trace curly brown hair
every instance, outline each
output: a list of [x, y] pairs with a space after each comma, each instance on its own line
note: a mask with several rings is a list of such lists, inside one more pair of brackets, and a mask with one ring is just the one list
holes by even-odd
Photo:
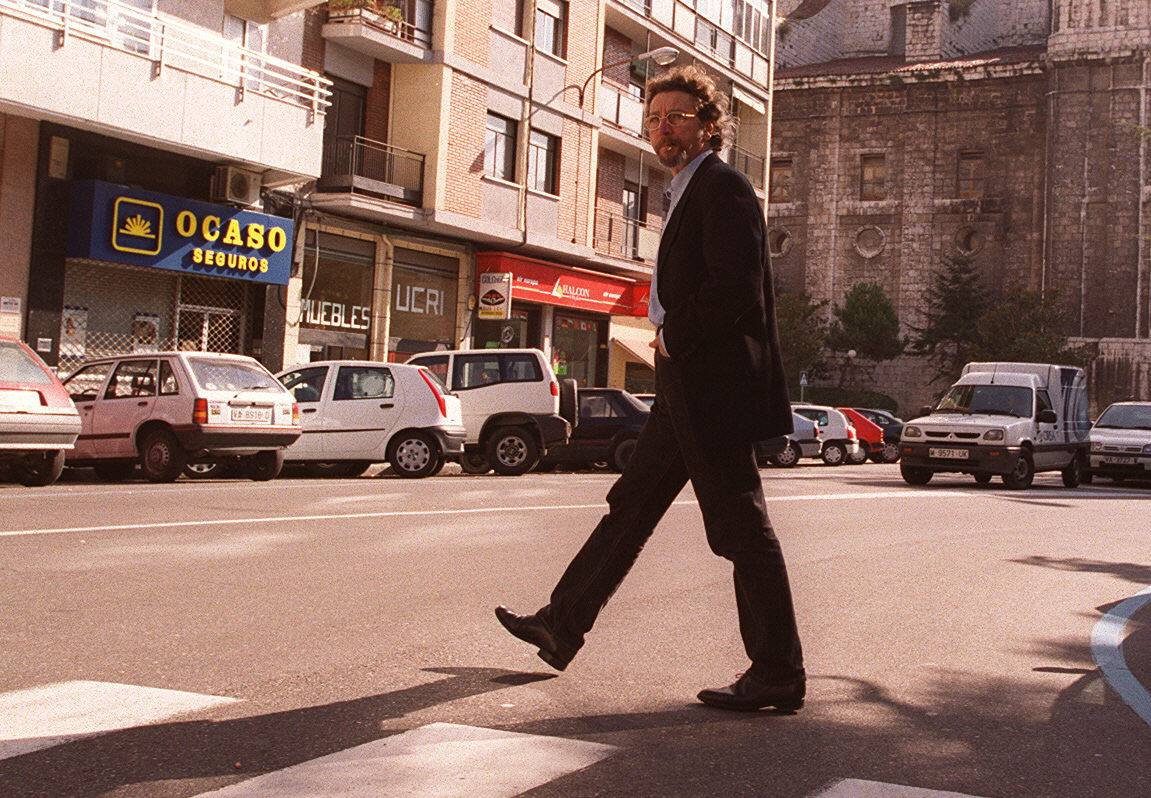
[[714, 122], [716, 126], [716, 132], [709, 141], [710, 148], [717, 153], [733, 139], [735, 121], [729, 112], [729, 97], [718, 88], [714, 77], [704, 68], [691, 64], [671, 68], [650, 81], [647, 88], [649, 104], [658, 94], [671, 91], [683, 92], [695, 97], [699, 104], [696, 112], [701, 123]]

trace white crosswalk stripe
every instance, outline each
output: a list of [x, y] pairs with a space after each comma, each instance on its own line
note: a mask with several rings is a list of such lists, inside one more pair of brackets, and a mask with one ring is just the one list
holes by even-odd
[[178, 715], [234, 702], [239, 699], [141, 686], [93, 681], [70, 681], [0, 694], [0, 760], [17, 756], [101, 733], [151, 724]]
[[976, 798], [978, 797], [954, 792], [941, 791], [872, 781], [853, 779], [844, 779], [835, 783], [825, 790], [817, 794], [812, 798]]
[[588, 766], [612, 754], [616, 748], [601, 744], [446, 723], [435, 723], [254, 778], [200, 796], [196, 798], [303, 798], [378, 798], [382, 796], [419, 796], [425, 798], [508, 798]]

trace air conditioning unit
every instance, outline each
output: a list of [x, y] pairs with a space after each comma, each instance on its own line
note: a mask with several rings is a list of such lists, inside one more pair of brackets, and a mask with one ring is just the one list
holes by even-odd
[[262, 184], [261, 174], [252, 171], [229, 165], [217, 166], [214, 174], [212, 188], [213, 197], [215, 201], [248, 206], [257, 205], [260, 200], [260, 191]]

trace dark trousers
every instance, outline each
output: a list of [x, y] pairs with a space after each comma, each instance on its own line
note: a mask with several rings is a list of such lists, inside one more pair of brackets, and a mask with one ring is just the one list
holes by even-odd
[[767, 515], [753, 444], [721, 436], [700, 436], [688, 422], [684, 388], [677, 365], [657, 355], [656, 377], [657, 397], [653, 411], [638, 440], [632, 459], [607, 495], [609, 509], [562, 576], [540, 616], [564, 643], [578, 650], [599, 613], [629, 571], [657, 524], [690, 479], [702, 512], [708, 542], [713, 553], [732, 561], [740, 630], [754, 675], [772, 682], [803, 678], [802, 654], [783, 554]]

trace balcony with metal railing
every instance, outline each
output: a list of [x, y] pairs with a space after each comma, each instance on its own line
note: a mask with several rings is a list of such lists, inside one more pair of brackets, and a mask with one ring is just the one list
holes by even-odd
[[423, 61], [430, 55], [432, 44], [433, 0], [332, 0], [329, 4], [329, 18], [322, 31], [323, 37], [383, 61], [394, 63], [417, 63]]
[[764, 187], [765, 158], [734, 145], [727, 150], [726, 159], [730, 165], [744, 174], [756, 189], [762, 191]]
[[0, 0], [0, 110], [7, 108], [29, 116], [72, 124], [215, 160], [229, 159], [292, 175], [319, 175], [324, 112], [329, 104], [329, 80], [304, 67], [237, 44], [208, 29], [112, 0]]
[[595, 214], [593, 244], [595, 252], [612, 257], [645, 262], [654, 264], [658, 250], [661, 227], [660, 223], [645, 223], [616, 211], [596, 206]]
[[341, 136], [327, 143], [324, 150], [323, 171], [317, 185], [317, 192], [360, 194], [418, 207], [422, 206], [423, 196], [425, 155], [358, 136]]

